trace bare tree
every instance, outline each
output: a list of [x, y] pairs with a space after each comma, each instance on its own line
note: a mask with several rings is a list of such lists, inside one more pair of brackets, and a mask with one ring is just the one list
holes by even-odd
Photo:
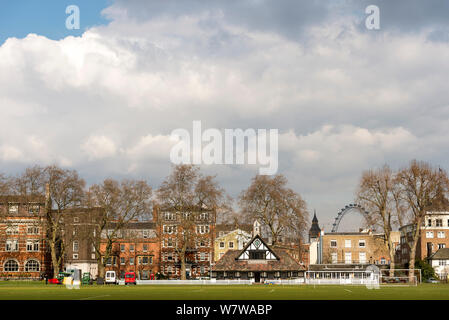
[[174, 218], [172, 225], [164, 225], [170, 230], [163, 230], [163, 234], [167, 237], [167, 241], [174, 241], [174, 250], [179, 258], [181, 265], [181, 279], [186, 279], [186, 266], [187, 252], [196, 247], [200, 241], [204, 241], [210, 244], [213, 240], [211, 236], [211, 230], [200, 230], [203, 223], [209, 225], [215, 224], [217, 211], [225, 209], [226, 205], [224, 190], [219, 187], [213, 176], [204, 176], [199, 173], [198, 167], [190, 165], [178, 165], [173, 168], [172, 173], [163, 181], [157, 192], [157, 199], [162, 213], [167, 213], [172, 214]]
[[257, 219], [262, 225], [269, 229], [273, 243], [275, 245], [281, 235], [288, 235], [293, 233], [296, 237], [301, 238], [307, 226], [308, 213], [305, 202], [302, 197], [291, 189], [286, 187], [287, 183], [287, 179], [282, 175], [277, 175], [273, 177], [262, 175], [257, 175], [252, 181], [251, 185], [241, 193], [239, 202], [242, 212], [249, 215], [252, 220]]
[[6, 177], [3, 173], [0, 173], [0, 195], [8, 195], [11, 193], [10, 182], [10, 178]]
[[409, 242], [410, 250], [410, 258], [409, 263], [410, 277], [414, 277], [414, 270], [416, 251], [417, 246], [425, 216], [428, 211], [432, 209], [439, 200], [442, 194], [447, 196], [448, 192], [448, 177], [445, 171], [432, 167], [429, 163], [412, 160], [408, 167], [404, 168], [397, 173], [397, 181], [400, 186], [401, 198], [404, 202], [410, 214], [412, 227], [412, 233], [411, 242]]
[[382, 168], [375, 170], [370, 170], [363, 172], [358, 188], [356, 196], [356, 201], [365, 207], [370, 213], [370, 217], [371, 223], [379, 225], [383, 229], [385, 236], [385, 245], [390, 257], [390, 276], [394, 276], [395, 260], [395, 248], [392, 239], [391, 234], [397, 215], [394, 210], [398, 208], [395, 201], [395, 190], [397, 189], [395, 185], [395, 176], [391, 169], [386, 164]]
[[46, 187], [46, 193], [47, 201], [46, 216], [47, 240], [50, 250], [51, 257], [54, 276], [58, 275], [65, 251], [65, 246], [63, 237], [64, 223], [63, 215], [65, 210], [82, 206], [83, 201], [85, 182], [78, 174], [75, 170], [62, 169], [56, 166], [49, 166], [44, 169], [44, 180]]
[[46, 241], [50, 250], [51, 259], [54, 276], [58, 275], [64, 255], [65, 248], [63, 238], [64, 223], [63, 214], [66, 209], [78, 207], [81, 205], [83, 199], [85, 182], [79, 176], [75, 170], [62, 169], [54, 165], [46, 167], [34, 166], [26, 169], [23, 174], [10, 179], [11, 192], [24, 198], [27, 203], [32, 205], [34, 199], [43, 199], [45, 196], [45, 216], [42, 221], [42, 225], [46, 231]]
[[[101, 207], [97, 220], [95, 232], [92, 236], [92, 241], [95, 251], [98, 267], [99, 277], [104, 278], [106, 266], [109, 259], [112, 259], [114, 244], [118, 238], [122, 238], [125, 227], [132, 221], [136, 221], [150, 215], [151, 203], [152, 189], [145, 181], [133, 180], [124, 180], [120, 182], [110, 179], [106, 179], [101, 185], [96, 184], [90, 187], [87, 199], [89, 206]], [[105, 249], [101, 248], [103, 243]]]

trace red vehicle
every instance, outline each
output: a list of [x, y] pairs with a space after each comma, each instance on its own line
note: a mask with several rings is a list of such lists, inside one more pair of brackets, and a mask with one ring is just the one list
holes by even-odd
[[136, 276], [135, 272], [126, 272], [125, 275], [125, 285], [132, 284], [136, 285]]

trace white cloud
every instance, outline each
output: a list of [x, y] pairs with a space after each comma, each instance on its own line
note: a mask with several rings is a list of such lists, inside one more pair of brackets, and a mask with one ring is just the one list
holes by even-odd
[[87, 154], [89, 159], [94, 160], [100, 159], [113, 156], [116, 154], [116, 148], [115, 144], [113, 140], [103, 135], [100, 136], [94, 135], [89, 137], [85, 143], [80, 148]]

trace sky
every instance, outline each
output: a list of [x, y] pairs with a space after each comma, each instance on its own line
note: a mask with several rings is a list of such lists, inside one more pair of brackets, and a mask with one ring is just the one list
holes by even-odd
[[[170, 172], [170, 151], [175, 142], [170, 137], [172, 131], [181, 127], [191, 132], [193, 120], [201, 120], [203, 128], [231, 129], [240, 128], [279, 129], [279, 172], [287, 177], [291, 188], [303, 196], [311, 213], [315, 209], [321, 225], [328, 232], [339, 210], [352, 202], [362, 171], [388, 163], [394, 169], [405, 166], [415, 158], [449, 170], [449, 93], [448, 87], [449, 58], [449, 2], [433, 0], [362, 1], [356, 0], [318, 1], [213, 0], [153, 1], [136, 0], [74, 1], [2, 1], [0, 9], [0, 104], [2, 124], [0, 128], [0, 172], [14, 175], [29, 166], [55, 164], [78, 171], [90, 185], [108, 177], [146, 179], [155, 189]], [[237, 197], [259, 171], [256, 165], [201, 165], [203, 172], [214, 175], [231, 196]], [[77, 5], [80, 11], [80, 30], [66, 29], [67, 5]], [[380, 30], [367, 29], [365, 8], [371, 4], [379, 7]], [[348, 228], [354, 228], [360, 219], [354, 214], [341, 223]]]

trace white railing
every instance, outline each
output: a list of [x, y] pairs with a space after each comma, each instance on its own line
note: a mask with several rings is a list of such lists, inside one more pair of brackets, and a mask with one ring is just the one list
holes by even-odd
[[212, 279], [208, 280], [136, 280], [136, 285], [249, 285], [254, 282], [251, 280], [242, 280], [238, 279], [232, 280], [221, 280]]
[[283, 279], [269, 280], [265, 280], [264, 283], [267, 284], [272, 284], [291, 285], [295, 285], [304, 284], [305, 282], [304, 278], [299, 278], [295, 279]]

